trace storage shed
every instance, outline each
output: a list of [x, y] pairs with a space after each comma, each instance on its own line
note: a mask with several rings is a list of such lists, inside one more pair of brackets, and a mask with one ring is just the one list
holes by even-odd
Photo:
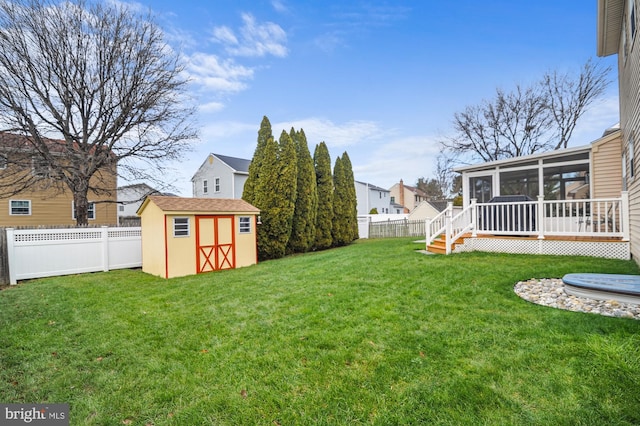
[[259, 210], [242, 199], [188, 198], [165, 196], [148, 196], [136, 213], [141, 217], [142, 251], [142, 268], [144, 272], [165, 278], [169, 278], [252, 265], [257, 263], [257, 219]]

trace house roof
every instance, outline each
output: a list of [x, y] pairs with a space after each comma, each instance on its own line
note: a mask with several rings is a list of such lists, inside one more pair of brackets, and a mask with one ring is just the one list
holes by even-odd
[[403, 184], [403, 186], [406, 190], [407, 189], [413, 193], [422, 197], [427, 197], [427, 194], [423, 191], [416, 187]]
[[575, 154], [583, 152], [587, 152], [591, 150], [591, 144], [577, 147], [556, 150], [537, 153], [525, 156], [516, 157], [471, 165], [454, 168], [453, 171], [460, 172], [482, 170], [504, 165], [513, 165], [518, 163], [558, 156], [561, 155]]
[[205, 198], [190, 198], [152, 195], [147, 197], [137, 212], [139, 216], [149, 203], [152, 202], [164, 212], [187, 213], [208, 213], [217, 212], [240, 213], [253, 213], [258, 214], [260, 210], [247, 202], [241, 199]]
[[425, 201], [429, 204], [439, 212], [440, 212], [444, 211], [447, 207], [448, 205], [448, 201], [446, 200], [433, 200], [429, 201]]
[[622, 28], [625, 0], [598, 0], [597, 21], [597, 55], [602, 57], [618, 53]]
[[248, 173], [249, 167], [251, 160], [228, 156], [217, 154], [211, 154], [216, 157], [225, 163], [234, 170], [240, 172]]
[[369, 183], [355, 180], [357, 181], [354, 181], [359, 184], [367, 186], [369, 189], [378, 191], [383, 192], [391, 192], [388, 190]]

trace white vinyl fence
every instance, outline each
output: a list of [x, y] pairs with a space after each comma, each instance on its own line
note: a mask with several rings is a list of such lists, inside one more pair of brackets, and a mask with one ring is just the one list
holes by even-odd
[[141, 227], [131, 227], [117, 228], [104, 227], [98, 228], [50, 229], [36, 229], [22, 230], [6, 228], [10, 284], [16, 284], [18, 280], [91, 272], [138, 267], [142, 266]]

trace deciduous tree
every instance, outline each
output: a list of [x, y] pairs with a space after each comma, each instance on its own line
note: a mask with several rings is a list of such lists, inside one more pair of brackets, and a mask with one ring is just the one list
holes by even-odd
[[[137, 14], [123, 3], [74, 0], [59, 2], [52, 0], [0, 1], [0, 129], [24, 136], [27, 146], [16, 147], [23, 155], [26, 150], [33, 153], [34, 161], [46, 167], [51, 190], [65, 188], [73, 193], [77, 224], [87, 224], [88, 195], [89, 190], [99, 193], [116, 189], [103, 187], [101, 179], [92, 179], [101, 170], [118, 166], [118, 173], [127, 180], [157, 178], [169, 161], [179, 159], [196, 135], [190, 123], [193, 111], [185, 101], [186, 83], [180, 56], [166, 44], [163, 33], [150, 16]], [[1, 195], [30, 188], [36, 180], [31, 173], [15, 173], [0, 182]], [[14, 152], [4, 152], [8, 163], [25, 155], [13, 156]]]

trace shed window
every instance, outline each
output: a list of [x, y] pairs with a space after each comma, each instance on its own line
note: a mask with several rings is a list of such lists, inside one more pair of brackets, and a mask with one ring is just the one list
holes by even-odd
[[190, 235], [189, 228], [189, 217], [174, 217], [173, 220], [173, 231], [174, 237], [187, 237]]
[[239, 217], [239, 232], [242, 233], [251, 233], [251, 217]]
[[31, 200], [10, 200], [10, 215], [31, 215]]

